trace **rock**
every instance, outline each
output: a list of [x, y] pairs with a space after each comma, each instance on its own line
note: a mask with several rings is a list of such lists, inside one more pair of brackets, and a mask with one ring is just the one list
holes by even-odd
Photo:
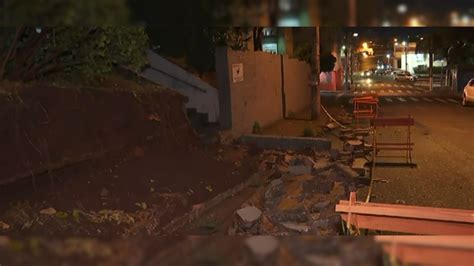
[[278, 250], [279, 242], [277, 238], [272, 236], [253, 236], [251, 237], [250, 237], [245, 240], [245, 244], [250, 251], [256, 258], [259, 261], [263, 261], [269, 256]]
[[330, 152], [330, 156], [333, 161], [335, 161], [339, 160], [340, 156], [340, 151], [337, 149], [331, 149]]
[[329, 226], [330, 226], [329, 219], [320, 219], [318, 220], [313, 222], [311, 226], [311, 230], [314, 232], [320, 232], [322, 230], [328, 230]]
[[38, 213], [45, 215], [53, 215], [57, 213], [57, 212], [54, 208], [50, 207], [50, 208], [40, 210], [40, 212]]
[[353, 152], [359, 150], [363, 150], [363, 142], [359, 140], [348, 140], [344, 143], [343, 148], [344, 151]]
[[284, 160], [286, 163], [291, 164], [294, 159], [294, 156], [287, 154], [284, 155]]
[[255, 225], [261, 218], [262, 216], [262, 211], [259, 209], [253, 206], [249, 206], [238, 210], [238, 211], [235, 212], [239, 219], [241, 227], [244, 229], [248, 229]]
[[303, 157], [304, 164], [305, 166], [312, 167], [316, 164], [314, 160], [310, 157], [306, 156]]
[[338, 125], [334, 123], [333, 124], [332, 122], [328, 124], [324, 127], [327, 128], [329, 130], [333, 130], [339, 127], [338, 126]]
[[277, 160], [277, 157], [274, 155], [270, 155], [270, 157], [269, 155], [265, 161], [267, 163], [271, 164], [275, 164]]
[[101, 193], [100, 191], [100, 196], [106, 198], [104, 197], [108, 197], [110, 194], [110, 193], [106, 188], [102, 188]]
[[265, 191], [264, 196], [265, 200], [271, 200], [284, 194], [283, 187], [283, 181], [280, 179], [273, 179], [268, 186], [267, 190]]
[[281, 225], [288, 230], [297, 232], [301, 233], [305, 233], [309, 232], [310, 228], [310, 227], [305, 224], [300, 223], [286, 222], [282, 222]]
[[356, 158], [353, 162], [353, 163], [351, 168], [361, 176], [364, 176], [366, 173], [365, 165], [367, 162], [367, 160], [363, 158]]
[[359, 176], [360, 175], [348, 166], [340, 163], [336, 163], [335, 166], [335, 168], [341, 172], [346, 178], [358, 178]]
[[365, 158], [366, 152], [363, 150], [357, 150], [356, 152], [355, 150], [353, 154], [355, 158]]
[[312, 167], [304, 165], [290, 165], [288, 169], [290, 173], [290, 174], [295, 175], [311, 174], [312, 168]]
[[327, 200], [325, 201], [319, 202], [313, 205], [311, 209], [312, 212], [320, 212], [326, 208], [331, 204], [331, 201]]
[[10, 227], [10, 225], [2, 221], [0, 221], [0, 230], [8, 230]]
[[307, 255], [305, 256], [305, 260], [313, 265], [318, 266], [322, 265], [329, 266], [341, 266], [342, 264], [341, 260], [336, 256], [330, 256], [316, 255], [310, 254], [312, 255]]
[[334, 163], [332, 162], [328, 159], [322, 159], [324, 160], [319, 160], [314, 164], [313, 169], [314, 173], [320, 173], [325, 171], [333, 167]]

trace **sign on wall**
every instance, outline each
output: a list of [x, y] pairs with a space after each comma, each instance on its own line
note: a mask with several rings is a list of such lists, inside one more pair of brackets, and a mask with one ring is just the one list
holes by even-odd
[[232, 75], [233, 83], [241, 82], [244, 81], [244, 75], [243, 64], [241, 63], [237, 63], [239, 64], [233, 64], [232, 67]]

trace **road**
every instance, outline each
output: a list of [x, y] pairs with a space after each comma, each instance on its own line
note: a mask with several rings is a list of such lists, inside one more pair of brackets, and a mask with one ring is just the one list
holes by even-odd
[[[415, 120], [415, 126], [411, 133], [415, 144], [414, 151], [414, 162], [417, 168], [387, 166], [375, 168], [374, 178], [388, 181], [384, 183], [379, 182], [375, 183], [373, 202], [388, 203], [400, 203], [404, 204], [448, 208], [474, 209], [474, 107], [461, 107], [460, 98], [455, 96], [443, 96], [426, 92], [417, 96], [406, 92], [390, 95], [380, 94], [380, 109], [379, 116], [413, 116]], [[406, 128], [386, 128], [379, 131], [379, 139], [387, 141], [403, 141], [406, 137]], [[339, 97], [337, 101], [348, 107], [350, 100], [346, 97]], [[394, 86], [386, 86], [386, 90], [396, 91]], [[359, 193], [361, 197], [367, 193], [366, 189], [362, 189]], [[410, 88], [406, 90], [415, 90]]]

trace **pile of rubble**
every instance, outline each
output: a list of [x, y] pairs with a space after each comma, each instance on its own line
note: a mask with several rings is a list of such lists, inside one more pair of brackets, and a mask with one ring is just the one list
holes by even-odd
[[338, 235], [341, 228], [340, 215], [335, 212], [335, 204], [340, 200], [347, 199], [351, 191], [355, 191], [361, 174], [352, 169], [349, 165], [349, 160], [343, 158], [340, 151], [335, 157], [335, 151], [327, 152], [311, 152], [307, 154], [297, 154], [290, 152], [267, 151], [263, 153], [267, 167], [273, 169], [274, 173], [261, 188], [236, 211], [233, 225], [228, 230], [229, 235], [296, 235], [300, 234], [319, 235]]

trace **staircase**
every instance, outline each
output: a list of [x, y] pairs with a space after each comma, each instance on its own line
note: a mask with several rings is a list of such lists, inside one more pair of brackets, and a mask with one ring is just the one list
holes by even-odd
[[219, 110], [218, 93], [217, 89], [197, 77], [152, 51], [148, 49], [147, 56], [150, 66], [141, 73], [140, 76], [154, 83], [159, 84], [175, 91], [187, 97], [186, 109], [195, 111], [197, 113], [207, 116], [207, 123], [214, 123], [218, 122], [219, 114]]

